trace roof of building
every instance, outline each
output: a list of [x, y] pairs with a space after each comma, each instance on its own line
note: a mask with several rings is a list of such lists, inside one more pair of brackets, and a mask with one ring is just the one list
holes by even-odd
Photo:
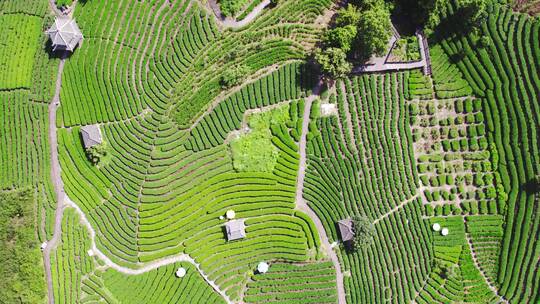
[[338, 225], [342, 239], [342, 241], [349, 241], [354, 239], [354, 235], [353, 224], [352, 220], [349, 218], [350, 219], [345, 219], [338, 221]]
[[225, 224], [226, 229], [227, 239], [230, 241], [238, 239], [245, 238], [246, 234], [245, 233], [245, 229], [244, 220], [231, 220]]
[[83, 139], [84, 146], [85, 148], [89, 148], [95, 145], [101, 144], [102, 142], [102, 137], [100, 129], [98, 125], [89, 125], [81, 127], [80, 131]]
[[60, 17], [56, 18], [54, 23], [49, 30], [46, 31], [46, 32], [51, 40], [53, 48], [53, 50], [64, 50], [73, 51], [75, 48], [83, 38], [83, 36], [75, 20], [71, 19], [67, 17]]

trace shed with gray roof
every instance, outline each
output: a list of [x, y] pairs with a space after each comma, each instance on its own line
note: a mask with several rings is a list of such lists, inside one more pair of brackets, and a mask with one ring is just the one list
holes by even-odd
[[343, 242], [352, 241], [354, 238], [354, 234], [353, 223], [351, 219], [349, 218], [350, 219], [345, 219], [338, 221], [338, 227], [340, 231], [341, 237]]
[[100, 129], [98, 125], [89, 125], [85, 126], [83, 126], [80, 130], [84, 145], [85, 148], [87, 149], [93, 146], [98, 145], [102, 143], [102, 135]]
[[245, 233], [245, 226], [244, 221], [243, 219], [240, 219], [236, 220], [232, 220], [228, 222], [225, 224], [227, 240], [230, 241], [245, 238], [246, 234]]

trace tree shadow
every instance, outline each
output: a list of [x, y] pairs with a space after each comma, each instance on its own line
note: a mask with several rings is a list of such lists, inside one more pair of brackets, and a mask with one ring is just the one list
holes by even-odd
[[439, 23], [434, 30], [434, 34], [432, 35], [431, 40], [435, 43], [439, 42], [446, 39], [450, 39], [469, 34], [484, 20], [482, 18], [477, 24], [471, 23], [470, 19], [473, 13], [469, 8], [465, 8], [455, 8], [454, 14], [448, 15], [441, 19]]
[[535, 177], [537, 178], [533, 178], [528, 181], [521, 186], [521, 189], [528, 194], [536, 194], [540, 193], [540, 177]]
[[299, 73], [296, 74], [296, 83], [300, 84], [300, 88], [302, 92], [308, 92], [312, 90], [318, 82], [320, 73], [320, 69], [316, 63], [313, 55], [309, 56], [306, 61], [303, 63], [299, 70]]
[[425, 26], [426, 18], [427, 12], [423, 12], [423, 11], [418, 4], [418, 1], [408, 0], [398, 0], [394, 9], [391, 14], [392, 23], [393, 23], [397, 31], [403, 36], [413, 36], [417, 28]]
[[49, 59], [65, 59], [69, 57], [71, 53], [67, 51], [63, 50], [53, 50], [52, 42], [48, 38], [43, 47], [44, 50], [47, 54]]

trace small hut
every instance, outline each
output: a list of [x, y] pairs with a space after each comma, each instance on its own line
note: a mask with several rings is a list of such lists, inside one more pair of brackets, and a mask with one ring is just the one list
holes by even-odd
[[343, 242], [346, 242], [354, 240], [354, 232], [352, 219], [348, 218], [350, 219], [345, 219], [338, 221], [338, 226], [341, 236]]
[[100, 129], [98, 125], [89, 125], [85, 126], [83, 126], [80, 130], [84, 145], [85, 148], [87, 149], [93, 146], [98, 145], [102, 143], [102, 137]]
[[245, 227], [244, 220], [231, 220], [225, 224], [227, 240], [230, 241], [245, 238], [246, 234], [245, 233]]
[[82, 40], [83, 36], [76, 22], [72, 19], [68, 17], [60, 17], [56, 18], [54, 23], [49, 30], [46, 31], [52, 43], [53, 51], [57, 51], [58, 50], [62, 51], [64, 50], [72, 52], [79, 44]]

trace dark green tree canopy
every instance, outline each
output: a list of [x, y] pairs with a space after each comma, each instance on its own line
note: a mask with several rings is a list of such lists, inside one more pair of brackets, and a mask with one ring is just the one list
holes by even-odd
[[349, 4], [347, 6], [338, 10], [337, 14], [336, 23], [338, 26], [357, 25], [360, 20], [360, 11], [355, 5]]
[[109, 159], [109, 156], [106, 142], [100, 143], [102, 144], [92, 146], [86, 149], [86, 153], [88, 158], [93, 165], [102, 165], [106, 164]]
[[249, 68], [246, 66], [242, 65], [238, 65], [229, 69], [224, 72], [221, 78], [221, 84], [224, 89], [230, 88], [243, 82], [246, 78], [249, 73]]
[[354, 233], [355, 233], [354, 240], [354, 249], [357, 250], [366, 246], [370, 245], [373, 241], [376, 232], [375, 228], [373, 224], [367, 217], [361, 216], [355, 216], [352, 218]]
[[336, 47], [341, 49], [345, 52], [347, 52], [351, 49], [353, 42], [357, 35], [357, 27], [354, 25], [347, 25], [342, 27], [337, 27], [328, 31], [325, 38], [325, 43], [329, 46]]
[[347, 61], [346, 54], [342, 49], [333, 47], [323, 50], [318, 50], [315, 56], [316, 61], [320, 64], [323, 73], [328, 76], [334, 79], [345, 77], [352, 70], [352, 65]]
[[358, 36], [359, 46], [362, 50], [362, 53], [366, 58], [373, 54], [379, 55], [383, 55], [387, 48], [389, 40], [392, 34], [391, 27], [390, 13], [383, 1], [377, 1], [378, 4], [370, 7], [372, 8], [362, 11], [361, 14], [360, 21], [358, 25]]

